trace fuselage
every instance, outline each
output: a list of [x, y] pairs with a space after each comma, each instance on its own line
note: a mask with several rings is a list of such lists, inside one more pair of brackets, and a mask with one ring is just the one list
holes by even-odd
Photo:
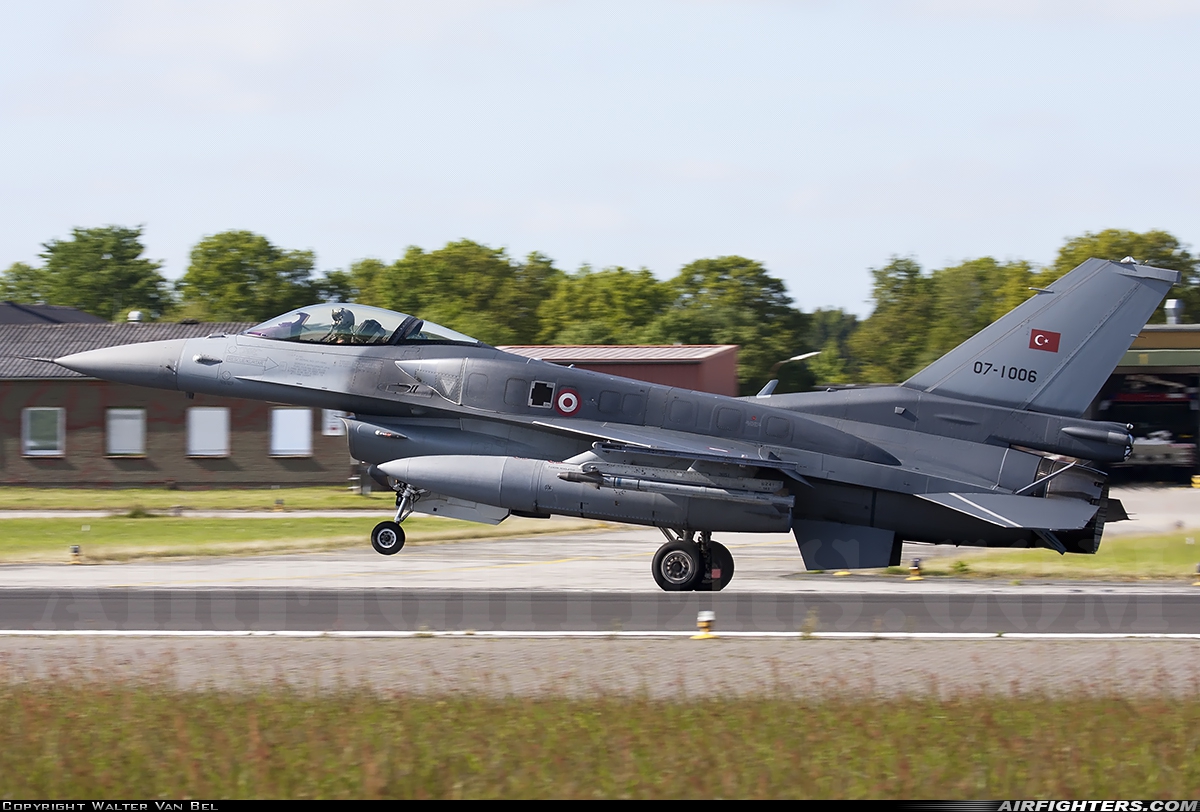
[[[1124, 427], [955, 400], [897, 386], [740, 398], [662, 386], [516, 356], [456, 334], [391, 343], [361, 344], [335, 340], [299, 341], [268, 334], [281, 319], [256, 332], [142, 344], [83, 353], [60, 361], [76, 370], [134, 384], [340, 410], [350, 413], [349, 451], [358, 460], [376, 466], [402, 459], [443, 457], [506, 457], [558, 462], [586, 460], [598, 443], [610, 442], [621, 449], [620, 463], [667, 472], [689, 467], [687, 454], [748, 478], [770, 476], [795, 499], [792, 511], [755, 511], [769, 518], [757, 520], [698, 495], [686, 498], [708, 504], [708, 510], [667, 510], [684, 496], [627, 494], [624, 508], [610, 507], [592, 516], [645, 524], [694, 523], [699, 515], [715, 529], [786, 529], [796, 517], [893, 528], [907, 539], [1001, 544], [1033, 538], [1028, 532], [985, 524], [912, 497], [922, 494], [952, 492], [1013, 493], [1046, 473], [1046, 452], [1098, 460], [1123, 458], [1127, 437]], [[588, 516], [588, 500], [568, 494], [534, 509]], [[659, 443], [687, 453], [674, 459], [644, 451]]]

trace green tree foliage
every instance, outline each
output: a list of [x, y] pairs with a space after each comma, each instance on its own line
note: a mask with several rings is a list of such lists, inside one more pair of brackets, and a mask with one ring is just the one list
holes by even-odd
[[354, 286], [350, 272], [346, 271], [337, 270], [326, 273], [323, 277], [313, 280], [313, 286], [317, 299], [329, 302], [348, 302], [356, 300], [357, 291]]
[[931, 296], [931, 320], [926, 347], [919, 360], [922, 367], [948, 352], [1021, 303], [1031, 295], [1032, 268], [1027, 262], [1000, 263], [989, 256], [933, 271], [928, 288]]
[[538, 308], [553, 292], [562, 273], [542, 254], [530, 254], [523, 263], [512, 260], [503, 249], [494, 249], [469, 240], [461, 240], [428, 253], [417, 247], [410, 247], [402, 258], [387, 266], [378, 260], [366, 260], [353, 264], [348, 273], [350, 287], [362, 303], [414, 314], [493, 344], [535, 343], [540, 330]]
[[[1190, 253], [1176, 237], [1164, 231], [1154, 230], [1141, 233], [1117, 229], [1109, 229], [1094, 233], [1088, 233], [1069, 239], [1059, 251], [1054, 263], [1041, 274], [1037, 284], [1042, 287], [1060, 277], [1089, 258], [1095, 258], [1119, 261], [1126, 257], [1131, 257], [1144, 264], [1181, 271], [1183, 275], [1181, 283], [1173, 287], [1167, 297], [1181, 299], [1185, 304], [1185, 320], [1200, 320], [1200, 277], [1197, 258]], [[1161, 306], [1151, 320], [1160, 323], [1166, 319]]]
[[[834, 364], [827, 372], [832, 383], [839, 372], [849, 379], [864, 382], [900, 382], [1024, 302], [1031, 294], [1030, 287], [1045, 287], [1089, 258], [1119, 260], [1131, 256], [1144, 263], [1182, 271], [1184, 280], [1168, 295], [1184, 300], [1186, 311], [1192, 318], [1200, 317], [1200, 276], [1197, 259], [1173, 236], [1163, 231], [1136, 232], [1112, 229], [1068, 239], [1051, 265], [1038, 272], [1024, 260], [1004, 263], [987, 256], [924, 274], [913, 260], [895, 259], [884, 268], [873, 270], [875, 310], [844, 345], [849, 352], [820, 359], [815, 365]], [[1161, 308], [1152, 320], [1163, 321]]]
[[894, 257], [885, 267], [872, 269], [875, 309], [848, 340], [847, 345], [852, 355], [857, 379], [866, 382], [902, 382], [922, 366], [931, 329], [930, 320], [932, 314], [931, 279], [923, 275], [921, 267], [913, 259]]
[[45, 297], [43, 273], [41, 268], [36, 268], [24, 263], [16, 262], [0, 275], [0, 300], [31, 304], [45, 303]]
[[322, 296], [311, 277], [315, 258], [311, 251], [295, 251], [278, 248], [262, 236], [246, 231], [227, 231], [203, 238], [192, 250], [188, 269], [177, 285], [184, 314], [204, 320], [223, 321], [262, 321], [284, 312], [313, 303]]
[[847, 345], [849, 338], [857, 328], [859, 323], [856, 315], [846, 313], [840, 309], [818, 309], [808, 315], [806, 345], [820, 351], [820, 355], [813, 357], [805, 362], [815, 385], [849, 383], [855, 379], [853, 360]]
[[[669, 283], [675, 297], [667, 310], [647, 328], [645, 335], [649, 341], [701, 344], [738, 344], [738, 376], [742, 394], [754, 394], [769, 379], [773, 365], [805, 349], [806, 317], [794, 308], [782, 281], [769, 275], [760, 263], [737, 255], [698, 260], [684, 267]], [[788, 365], [780, 370], [781, 386], [786, 383], [783, 370], [800, 375]]]
[[14, 301], [70, 306], [109, 320], [121, 318], [130, 310], [144, 310], [154, 319], [169, 307], [171, 300], [167, 282], [159, 272], [160, 263], [142, 258], [141, 228], [108, 226], [88, 229], [73, 228], [71, 239], [56, 239], [44, 244], [43, 265], [37, 268], [17, 262], [0, 277], [0, 295]]
[[553, 293], [539, 309], [541, 327], [538, 342], [555, 344], [625, 344], [643, 342], [648, 327], [672, 301], [673, 289], [666, 283], [661, 282], [646, 268], [634, 271], [619, 267], [608, 268], [597, 272], [585, 265], [577, 273], [560, 277]]

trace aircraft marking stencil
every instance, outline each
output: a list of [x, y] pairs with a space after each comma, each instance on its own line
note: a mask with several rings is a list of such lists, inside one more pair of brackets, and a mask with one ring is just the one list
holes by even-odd
[[1124, 460], [1133, 448], [1129, 425], [1081, 419], [1088, 405], [1180, 274], [1134, 262], [1090, 259], [900, 385], [774, 395], [774, 381], [753, 398], [733, 398], [641, 382], [509, 354], [415, 316], [347, 302], [296, 309], [240, 334], [110, 347], [58, 358], [55, 363], [89, 376], [139, 385], [257, 399], [345, 411], [349, 449], [396, 498], [396, 514], [372, 531], [372, 546], [387, 556], [404, 547], [403, 521], [414, 511], [495, 524], [510, 516], [566, 515], [659, 527], [667, 540], [654, 555], [651, 573], [662, 590], [721, 590], [733, 579], [734, 558], [712, 533], [792, 531], [808, 569], [875, 568], [898, 564], [903, 541], [973, 546], [1046, 547], [1062, 553], [1097, 553], [1106, 522], [1127, 518], [1119, 501], [1109, 498], [1104, 464]]

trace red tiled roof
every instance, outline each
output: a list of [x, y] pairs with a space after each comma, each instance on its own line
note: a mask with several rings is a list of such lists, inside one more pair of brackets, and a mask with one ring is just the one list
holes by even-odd
[[738, 345], [575, 345], [547, 346], [529, 345], [501, 346], [497, 348], [515, 354], [555, 363], [698, 363], [715, 355], [736, 350]]

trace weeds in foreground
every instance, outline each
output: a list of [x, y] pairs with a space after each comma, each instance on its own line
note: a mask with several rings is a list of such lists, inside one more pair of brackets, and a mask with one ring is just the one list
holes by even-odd
[[885, 798], [1078, 797], [1191, 797], [1200, 782], [1200, 699], [1042, 698], [1026, 695], [804, 700], [783, 696], [752, 698], [708, 696], [670, 702], [640, 698], [492, 698], [470, 695], [387, 695], [350, 689], [325, 695], [279, 687], [259, 692], [179, 691], [151, 684], [33, 682], [0, 685], [0, 769], [5, 797], [383, 798], [622, 797], [652, 798], [771, 797]]

